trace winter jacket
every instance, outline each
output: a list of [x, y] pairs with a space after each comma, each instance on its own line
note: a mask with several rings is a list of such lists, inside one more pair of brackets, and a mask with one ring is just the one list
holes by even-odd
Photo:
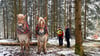
[[66, 29], [65, 30], [65, 37], [66, 39], [71, 38], [70, 33], [70, 29], [68, 28]]
[[62, 39], [64, 34], [63, 30], [59, 29], [58, 28], [57, 33], [58, 37], [62, 37]]

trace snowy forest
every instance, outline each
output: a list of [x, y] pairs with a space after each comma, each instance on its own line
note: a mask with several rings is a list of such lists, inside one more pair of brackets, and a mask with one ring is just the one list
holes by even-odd
[[[26, 15], [26, 18], [25, 18], [32, 32], [32, 36], [30, 42], [30, 52], [29, 56], [100, 56], [100, 34], [99, 34], [100, 32], [99, 27], [100, 29], [99, 23], [100, 25], [100, 0], [0, 0], [0, 56], [21, 56], [20, 52], [20, 48], [19, 41], [17, 37], [17, 30], [16, 32], [17, 26], [17, 15], [21, 13], [22, 14]], [[37, 16], [40, 17], [47, 17], [46, 24], [48, 29], [48, 33], [47, 50], [47, 54], [39, 54], [41, 55], [36, 54], [37, 48], [37, 38], [35, 34], [36, 34], [36, 28], [35, 30], [37, 23]], [[64, 33], [63, 40], [63, 46], [59, 46], [59, 42], [58, 37], [56, 32], [58, 27], [61, 27]], [[65, 35], [65, 27], [68, 26], [70, 30], [70, 36], [71, 34], [70, 43], [70, 48], [67, 48], [66, 45], [67, 45]]]

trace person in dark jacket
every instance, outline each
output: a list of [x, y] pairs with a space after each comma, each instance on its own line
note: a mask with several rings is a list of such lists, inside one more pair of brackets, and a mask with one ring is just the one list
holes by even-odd
[[60, 27], [57, 29], [57, 33], [59, 41], [59, 46], [62, 46], [63, 44], [63, 35], [64, 35], [63, 31]]
[[70, 48], [70, 41], [71, 35], [70, 34], [70, 30], [66, 25], [65, 32], [65, 39], [67, 43], [67, 47]]

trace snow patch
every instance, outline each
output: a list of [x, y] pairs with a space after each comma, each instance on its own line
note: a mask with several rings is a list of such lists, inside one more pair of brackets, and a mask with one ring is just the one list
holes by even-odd
[[18, 41], [17, 40], [9, 39], [2, 39], [1, 41], [0, 39], [0, 43], [17, 43]]
[[88, 38], [86, 39], [93, 40], [100, 40], [100, 37], [96, 38], [93, 38], [93, 36], [89, 36], [85, 38]]
[[36, 40], [31, 40], [31, 42], [39, 42]]
[[[54, 45], [59, 45], [59, 41], [57, 37], [55, 37], [48, 40], [48, 42], [49, 44]], [[70, 44], [71, 46], [75, 45], [75, 39], [70, 39]], [[63, 45], [66, 45], [67, 43], [64, 37], [63, 41]]]
[[62, 55], [69, 56], [78, 56], [80, 55], [76, 55], [74, 50], [66, 50], [68, 51], [63, 51], [57, 52], [58, 55]]
[[70, 54], [74, 53], [74, 49], [73, 51], [61, 51], [56, 53], [61, 54], [67, 55], [65, 54]]

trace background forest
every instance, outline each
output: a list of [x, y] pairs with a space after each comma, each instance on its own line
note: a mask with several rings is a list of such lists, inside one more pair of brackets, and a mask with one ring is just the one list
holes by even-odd
[[[72, 52], [71, 51], [73, 51], [73, 55], [74, 53], [80, 55], [80, 56], [84, 56], [86, 54], [87, 56], [91, 56], [92, 54], [95, 54], [93, 56], [97, 56], [98, 55], [99, 56], [100, 55], [100, 41], [99, 42], [95, 42], [95, 39], [97, 39], [100, 40], [100, 34], [99, 33], [100, 33], [99, 27], [100, 28], [100, 12], [99, 12], [100, 11], [100, 0], [0, 0], [0, 39], [1, 41], [0, 44], [4, 44], [7, 45], [8, 43], [9, 45], [15, 45], [15, 44], [18, 44], [18, 41], [15, 41], [15, 40], [19, 40], [17, 39], [17, 33], [16, 33], [17, 14], [22, 13], [22, 14], [26, 15], [26, 20], [28, 23], [29, 24], [30, 28], [32, 31], [34, 33], [32, 34], [32, 38], [35, 38], [35, 27], [36, 27], [37, 21], [36, 18], [38, 16], [38, 17], [47, 17], [47, 20], [46, 23], [48, 27], [49, 39], [48, 41], [50, 48], [48, 48], [48, 51], [52, 48], [53, 51], [51, 51], [50, 55], [52, 56], [51, 53], [53, 54], [53, 52], [55, 52], [54, 50], [57, 50], [57, 52], [56, 53], [54, 53], [56, 55], [57, 52], [60, 52], [58, 50], [61, 49], [61, 51], [64, 51], [65, 53], [71, 52], [71, 55], [72, 55]], [[68, 49], [66, 48], [65, 48], [65, 46], [62, 47], [62, 48], [60, 48], [57, 46], [58, 45], [58, 42], [57, 42], [58, 41], [56, 37], [56, 32], [58, 27], [60, 26], [63, 29], [63, 31], [65, 31], [65, 26], [68, 26], [70, 28], [71, 36], [73, 38], [70, 40], [71, 41], [71, 48]], [[3, 40], [13, 39], [13, 41], [15, 41], [15, 42], [9, 43], [10, 41], [7, 42], [7, 43], [2, 43], [2, 42], [6, 42], [6, 41]], [[32, 50], [33, 54], [36, 54], [37, 55], [36, 53], [33, 53], [36, 52], [36, 48], [33, 48], [34, 52]], [[95, 37], [93, 38], [93, 41], [87, 40], [88, 39], [93, 37]], [[66, 45], [66, 41], [64, 40], [64, 45]], [[2, 50], [3, 50], [3, 46], [0, 46]], [[7, 50], [9, 47], [4, 47], [4, 49], [6, 48]], [[56, 44], [55, 46], [51, 44]], [[36, 39], [35, 40], [34, 39], [31, 40], [35, 41]], [[30, 41], [30, 44], [31, 44], [31, 41]], [[16, 53], [16, 50], [14, 54]], [[63, 49], [64, 47], [65, 49]], [[66, 50], [65, 52], [64, 50]], [[4, 53], [5, 51], [3, 51]], [[11, 44], [14, 43], [14, 44]], [[13, 49], [12, 47], [10, 46]], [[15, 47], [18, 48], [18, 47]], [[1, 52], [2, 53], [2, 51]]]
[[[22, 13], [27, 15], [26, 19], [28, 23], [30, 26], [31, 30], [35, 33], [36, 20], [36, 16], [46, 17], [47, 16], [48, 18], [47, 23], [49, 31], [49, 36], [51, 37], [55, 37], [56, 35], [56, 30], [58, 26], [61, 26], [64, 31], [65, 29], [65, 25], [69, 26], [71, 30], [72, 39], [73, 37], [74, 39], [75, 31], [75, 1], [73, 0], [0, 0], [0, 37], [8, 39], [9, 38], [16, 39], [16, 29], [15, 31], [16, 27], [17, 18], [16, 16], [18, 13]], [[82, 30], [82, 34], [83, 38], [85, 38], [89, 36], [93, 35], [98, 32], [100, 32], [99, 27], [100, 29], [99, 23], [100, 25], [100, 11], [99, 13], [100, 9], [100, 1], [98, 0], [82, 0], [81, 14], [82, 14], [81, 18]], [[34, 35], [33, 33], [33, 37], [35, 37]]]

